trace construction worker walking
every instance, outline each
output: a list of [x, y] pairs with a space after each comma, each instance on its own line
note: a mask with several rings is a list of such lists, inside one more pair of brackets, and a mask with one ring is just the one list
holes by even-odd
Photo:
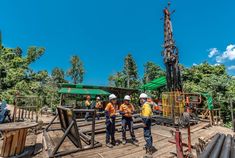
[[132, 114], [133, 114], [135, 109], [134, 108], [134, 107], [130, 102], [131, 99], [129, 95], [126, 95], [124, 98], [124, 102], [120, 107], [119, 111], [122, 116], [122, 144], [125, 145], [126, 143], [126, 128], [128, 125], [128, 129], [129, 129], [132, 140], [132, 143], [136, 145], [139, 145], [136, 143], [138, 143], [135, 136], [133, 126], [133, 121]]
[[144, 93], [142, 93], [139, 98], [140, 99], [141, 107], [141, 115], [140, 113], [144, 126], [144, 138], [146, 142], [146, 144], [144, 148], [146, 149], [146, 154], [148, 154], [152, 155], [153, 146], [153, 142], [151, 132], [151, 119], [152, 115], [153, 115], [151, 106], [149, 102], [147, 101], [148, 97], [148, 95]]
[[[116, 114], [117, 108], [116, 110], [117, 97], [113, 94], [112, 93], [109, 97], [109, 102], [106, 106], [105, 110], [106, 122], [105, 121], [106, 125], [106, 146], [110, 148], [111, 148], [116, 145], [118, 145], [118, 144], [115, 139], [115, 124]], [[110, 143], [110, 139], [111, 137], [111, 141]]]

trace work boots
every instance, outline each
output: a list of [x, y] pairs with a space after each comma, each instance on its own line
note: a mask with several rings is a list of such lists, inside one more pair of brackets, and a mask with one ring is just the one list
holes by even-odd
[[116, 141], [114, 140], [110, 143], [114, 146], [118, 146], [120, 144]]
[[152, 155], [153, 154], [153, 150], [152, 147], [145, 147], [146, 151], [146, 154]]
[[127, 143], [125, 139], [123, 139], [122, 142], [123, 146], [124, 145]]
[[132, 140], [132, 144], [136, 146], [139, 146], [139, 144], [137, 140], [135, 139], [136, 140]]
[[107, 143], [106, 146], [110, 148], [113, 148], [113, 145], [111, 143]]

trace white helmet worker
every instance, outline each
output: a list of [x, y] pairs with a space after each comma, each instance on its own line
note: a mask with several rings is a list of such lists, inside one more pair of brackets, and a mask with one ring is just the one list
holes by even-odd
[[98, 100], [100, 100], [100, 97], [95, 98]]
[[131, 99], [129, 95], [126, 95], [124, 98], [124, 100], [130, 101]]
[[110, 95], [109, 96], [109, 100], [117, 99], [116, 95], [112, 94]]
[[147, 99], [148, 97], [148, 95], [144, 93], [141, 93], [139, 97], [139, 99]]

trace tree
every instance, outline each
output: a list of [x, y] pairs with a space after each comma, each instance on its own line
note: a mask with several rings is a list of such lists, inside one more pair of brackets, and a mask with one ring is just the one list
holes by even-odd
[[129, 54], [125, 57], [124, 62], [124, 67], [123, 72], [126, 77], [126, 84], [127, 88], [135, 88], [137, 87], [139, 82], [138, 81], [138, 73], [137, 66], [134, 59], [133, 58], [131, 54]]
[[165, 76], [165, 72], [160, 68], [161, 67], [152, 62], [147, 62], [144, 66], [144, 72], [143, 83], [145, 84], [155, 79], [160, 77]]
[[[199, 65], [194, 66], [190, 68], [184, 68], [182, 72], [182, 77], [184, 88], [183, 88], [185, 92], [196, 93], [194, 92], [203, 93], [209, 93], [213, 98], [214, 106], [219, 107], [221, 108], [222, 112], [223, 120], [226, 121], [224, 122], [229, 121], [230, 117], [229, 104], [229, 98], [231, 94], [231, 91], [233, 91], [233, 81], [229, 75], [227, 74], [226, 69], [224, 65], [211, 65], [206, 62]], [[235, 96], [235, 94], [232, 95]]]
[[58, 85], [61, 83], [65, 83], [66, 82], [65, 77], [65, 73], [63, 69], [57, 67], [53, 69], [51, 75], [52, 78], [54, 82]]
[[20, 47], [16, 47], [14, 51], [15, 54], [20, 57], [22, 56], [22, 52], [23, 52], [21, 48]]
[[70, 76], [74, 84], [81, 83], [83, 82], [84, 73], [84, 69], [83, 64], [79, 57], [75, 55], [74, 57], [73, 55], [70, 61], [71, 65], [71, 68], [67, 71], [67, 75]]
[[119, 87], [125, 87], [125, 74], [124, 76], [123, 72], [118, 72], [114, 74], [109, 77], [109, 82], [110, 86]]
[[[13, 101], [14, 96], [16, 92], [20, 92], [21, 95], [39, 94], [37, 92], [40, 83], [47, 77], [47, 73], [45, 71], [37, 73], [36, 73], [32, 71], [34, 70], [30, 69], [30, 64], [34, 62], [41, 56], [42, 56], [45, 50], [44, 48], [36, 47], [29, 47], [29, 48], [25, 56], [22, 56], [22, 52], [21, 48], [18, 47], [14, 49], [10, 48], [4, 48], [1, 50], [0, 59], [0, 68], [5, 70], [6, 74], [5, 78], [2, 78], [0, 84], [1, 94], [3, 98], [10, 102]], [[39, 77], [39, 78], [35, 78], [35, 77]], [[40, 79], [41, 74], [42, 76]]]

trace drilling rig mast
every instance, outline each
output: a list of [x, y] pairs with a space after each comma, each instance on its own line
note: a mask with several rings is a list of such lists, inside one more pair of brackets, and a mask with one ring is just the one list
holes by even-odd
[[169, 92], [180, 91], [181, 93], [182, 89], [181, 76], [179, 65], [179, 56], [178, 49], [175, 44], [175, 42], [173, 38], [173, 32], [171, 20], [170, 16], [174, 11], [171, 14], [170, 9], [170, 3], [168, 3], [168, 7], [167, 7], [163, 10], [164, 14], [164, 49], [162, 54], [164, 58], [164, 62], [166, 69], [167, 88]]

